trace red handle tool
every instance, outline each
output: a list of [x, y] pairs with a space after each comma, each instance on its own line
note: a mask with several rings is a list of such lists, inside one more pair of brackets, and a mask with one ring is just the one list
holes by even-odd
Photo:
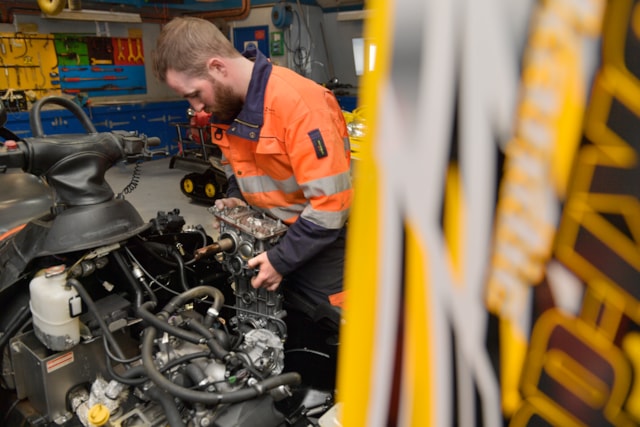
[[107, 75], [109, 76], [97, 77], [68, 77], [62, 78], [62, 81], [69, 82], [89, 81], [112, 80], [124, 80], [128, 78], [126, 77], [122, 76], [115, 76]]
[[120, 67], [112, 68], [105, 68], [97, 67], [93, 67], [92, 66], [91, 71], [96, 72], [123, 72], [124, 70], [125, 69]]

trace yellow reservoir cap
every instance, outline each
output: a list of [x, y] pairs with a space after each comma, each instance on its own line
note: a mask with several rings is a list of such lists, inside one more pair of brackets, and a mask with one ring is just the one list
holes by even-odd
[[110, 411], [105, 405], [101, 404], [96, 404], [91, 407], [88, 413], [88, 420], [91, 426], [101, 427], [106, 426], [109, 420], [110, 416]]

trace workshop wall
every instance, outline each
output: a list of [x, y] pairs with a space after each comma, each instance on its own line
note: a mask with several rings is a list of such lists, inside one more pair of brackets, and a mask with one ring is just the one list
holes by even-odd
[[295, 70], [319, 83], [325, 83], [336, 77], [341, 83], [355, 87], [359, 86], [359, 79], [356, 75], [352, 46], [352, 38], [362, 37], [363, 31], [363, 20], [338, 21], [338, 12], [324, 13], [317, 7], [303, 5], [299, 8], [292, 4], [292, 12], [294, 16], [288, 29], [275, 28], [271, 20], [272, 7], [254, 7], [246, 19], [229, 22], [231, 34], [237, 29], [255, 26], [268, 25], [269, 34], [282, 31], [284, 55], [275, 55], [271, 51], [271, 60], [275, 63]]
[[[31, 15], [16, 15], [14, 25], [0, 24], [0, 36], [7, 53], [2, 55], [3, 61], [0, 65], [0, 79], [4, 79], [3, 87], [16, 90], [33, 91], [35, 96], [67, 94], [71, 96], [84, 94], [98, 102], [105, 101], [116, 102], [176, 99], [164, 85], [158, 83], [146, 63], [160, 30], [160, 25], [153, 23], [128, 24], [124, 23], [102, 23], [73, 21], [71, 27], [68, 21], [54, 21]], [[21, 28], [30, 28], [33, 32], [15, 32]], [[30, 70], [26, 66], [37, 66], [37, 74]]]
[[[164, 146], [171, 154], [177, 151], [175, 123], [188, 122], [186, 114], [188, 103], [156, 80], [150, 65], [150, 57], [161, 29], [161, 23], [132, 23], [77, 21], [66, 21], [43, 18], [39, 15], [15, 15], [13, 24], [0, 24], [0, 98], [10, 113], [13, 132], [22, 137], [31, 136], [27, 111], [35, 100], [50, 95], [70, 97], [85, 108], [99, 131], [122, 129], [134, 130], [160, 137]], [[338, 22], [336, 13], [323, 14], [318, 6], [296, 6], [292, 4], [296, 17], [288, 28], [277, 28], [271, 21], [272, 6], [254, 7], [245, 20], [215, 22], [233, 42], [238, 37], [256, 38], [274, 63], [288, 67], [324, 85], [336, 77], [347, 86], [357, 88], [357, 80], [351, 47], [351, 38], [362, 36], [362, 22], [344, 23]], [[43, 117], [47, 133], [82, 132], [82, 128], [72, 116], [54, 105], [49, 105]], [[350, 105], [347, 110], [355, 107], [355, 93], [347, 97], [338, 97], [341, 104]], [[271, 45], [271, 36], [277, 32], [284, 42], [280, 47]]]
[[345, 85], [350, 85], [356, 88], [360, 86], [360, 78], [356, 75], [352, 39], [363, 37], [363, 20], [338, 20], [338, 13], [327, 13], [323, 15], [323, 31], [327, 44], [327, 50], [329, 54], [327, 69], [331, 78], [337, 78], [339, 82]]
[[[147, 62], [161, 28], [160, 23], [103, 23], [44, 19], [37, 15], [16, 15], [13, 24], [0, 24], [0, 88], [4, 89], [0, 94], [5, 96], [10, 90], [26, 92], [29, 99], [55, 94], [91, 98], [94, 104], [140, 101], [163, 101], [177, 98], [166, 86], [157, 82]], [[320, 83], [336, 78], [347, 86], [358, 87], [350, 39], [362, 36], [363, 21], [338, 22], [337, 13], [323, 13], [319, 7], [309, 6], [294, 7], [293, 11], [298, 16], [287, 30], [276, 28], [271, 21], [271, 6], [254, 7], [246, 19], [228, 22], [228, 36], [233, 40], [234, 30], [266, 25], [269, 35], [280, 31], [284, 39], [284, 53], [269, 55], [274, 63], [292, 68]], [[302, 50], [305, 54], [303, 67], [296, 67], [296, 56]]]

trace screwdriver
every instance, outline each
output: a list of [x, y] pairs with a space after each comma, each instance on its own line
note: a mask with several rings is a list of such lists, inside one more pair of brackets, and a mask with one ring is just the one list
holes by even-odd
[[122, 72], [125, 70], [124, 69], [120, 67], [112, 68], [105, 68], [97, 67], [93, 67], [92, 66], [91, 71], [96, 72]]
[[67, 82], [92, 81], [109, 80], [124, 80], [128, 78], [124, 76], [112, 76], [108, 75], [110, 76], [96, 77], [64, 77], [60, 80]]

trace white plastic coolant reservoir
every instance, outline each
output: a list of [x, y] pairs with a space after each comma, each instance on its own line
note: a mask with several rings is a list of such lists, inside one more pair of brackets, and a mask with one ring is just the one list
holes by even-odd
[[81, 311], [81, 300], [74, 288], [66, 285], [65, 265], [60, 265], [47, 268], [39, 272], [30, 283], [30, 307], [33, 318], [34, 331], [37, 338], [48, 348], [54, 351], [68, 350], [80, 342], [80, 323], [78, 315]]

